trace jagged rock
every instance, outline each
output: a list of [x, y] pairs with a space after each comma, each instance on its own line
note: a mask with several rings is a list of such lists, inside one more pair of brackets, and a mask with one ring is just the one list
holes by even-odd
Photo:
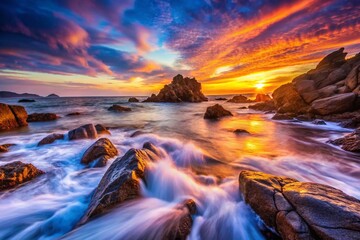
[[250, 109], [261, 111], [272, 111], [276, 110], [276, 108], [273, 100], [269, 100], [269, 101], [262, 102], [254, 104], [255, 105], [250, 105], [249, 108]]
[[68, 132], [69, 141], [70, 140], [86, 139], [88, 138], [93, 139], [97, 138], [97, 132], [95, 126], [92, 124], [87, 124], [72, 130]]
[[26, 119], [27, 121], [27, 113], [24, 107], [15, 105], [9, 105], [1, 103], [0, 104], [0, 131], [5, 130], [9, 130], [28, 125]]
[[130, 97], [132, 98], [129, 98], [128, 102], [138, 102], [140, 101], [136, 98], [134, 97]]
[[160, 91], [158, 95], [153, 94], [147, 99], [143, 102], [200, 102], [209, 100], [204, 96], [201, 90], [201, 84], [194, 78], [183, 77], [183, 76], [179, 74], [174, 77], [172, 82], [169, 84], [164, 86]]
[[360, 75], [360, 65], [355, 67], [354, 67], [348, 75], [345, 80], [345, 84], [350, 90], [354, 90], [360, 83], [359, 81]]
[[334, 140], [332, 140], [328, 141], [332, 144], [336, 145], [340, 145], [343, 150], [354, 152], [360, 152], [360, 129], [358, 128], [353, 132], [341, 138]]
[[4, 145], [0, 145], [0, 153], [3, 152], [8, 152], [9, 151], [9, 147], [16, 145], [14, 144], [2, 144]]
[[18, 101], [19, 103], [24, 102], [35, 102], [35, 100], [31, 99], [21, 99]]
[[33, 122], [50, 121], [57, 120], [59, 117], [54, 113], [35, 113], [28, 115], [27, 122]]
[[255, 102], [263, 102], [270, 101], [273, 99], [267, 94], [257, 94], [255, 100]]
[[100, 124], [96, 124], [95, 127], [95, 128], [97, 132], [97, 134], [106, 134], [111, 135], [110, 131], [105, 127], [104, 126]]
[[300, 114], [309, 112], [309, 105], [304, 101], [291, 83], [290, 83], [288, 84], [283, 85], [274, 91], [273, 95], [273, 99], [276, 107], [280, 113], [284, 113], [288, 112]]
[[318, 125], [326, 125], [326, 122], [322, 120], [318, 119], [316, 119], [312, 121], [313, 124]]
[[237, 129], [233, 132], [236, 134], [250, 134], [247, 130], [241, 129]]
[[118, 154], [118, 150], [116, 148], [109, 139], [105, 138], [102, 138], [98, 140], [87, 149], [83, 155], [81, 159], [81, 163], [84, 164], [88, 165], [92, 167], [102, 167], [106, 165], [108, 159], [112, 158]]
[[233, 116], [231, 112], [225, 109], [220, 105], [218, 104], [216, 104], [213, 106], [208, 107], [205, 113], [204, 118], [205, 119], [218, 119], [222, 117], [229, 116]]
[[13, 188], [21, 184], [31, 180], [40, 175], [44, 173], [44, 172], [38, 169], [31, 164], [29, 164], [23, 163], [19, 161], [15, 161], [15, 162], [10, 163], [0, 166], [0, 190], [4, 190]]
[[121, 112], [125, 112], [132, 111], [132, 109], [127, 107], [125, 107], [118, 105], [115, 104], [113, 105], [109, 108], [107, 109], [110, 111]]
[[312, 110], [314, 113], [322, 115], [327, 115], [337, 113], [341, 113], [353, 110], [354, 105], [353, 105], [356, 99], [356, 94], [352, 93], [346, 93], [344, 94], [337, 94], [333, 96], [316, 100], [311, 104]]
[[79, 112], [73, 112], [66, 115], [67, 116], [77, 116], [82, 114]]
[[54, 134], [51, 134], [42, 139], [37, 145], [38, 146], [40, 146], [53, 143], [54, 142], [57, 140], [63, 140], [64, 138], [64, 134], [52, 133]]
[[250, 103], [255, 102], [249, 99], [245, 96], [241, 95], [236, 95], [238, 96], [235, 96], [227, 101], [227, 102], [236, 103]]
[[102, 213], [107, 210], [125, 201], [140, 197], [140, 181], [144, 181], [148, 164], [156, 154], [152, 152], [151, 158], [148, 153], [152, 150], [144, 149], [139, 150], [135, 149], [131, 149], [123, 156], [118, 158], [113, 162], [104, 175], [94, 193], [92, 196], [88, 209], [80, 222], [83, 223], [89, 218]]
[[283, 239], [360, 239], [360, 201], [348, 195], [337, 189], [322, 184], [306, 182], [298, 182], [297, 180], [285, 177], [281, 177], [254, 171], [241, 171], [239, 178], [239, 187], [246, 203], [257, 213], [267, 226], [276, 230]]
[[348, 53], [344, 53], [344, 48], [340, 48], [339, 50], [333, 52], [328, 55], [323, 59], [320, 62], [316, 67], [316, 70], [325, 69], [329, 69], [340, 67], [345, 63], [345, 58], [347, 54]]

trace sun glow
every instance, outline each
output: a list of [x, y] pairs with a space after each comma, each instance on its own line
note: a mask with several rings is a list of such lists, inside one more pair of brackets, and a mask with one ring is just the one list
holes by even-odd
[[256, 89], [262, 89], [265, 85], [262, 83], [258, 83], [255, 85]]

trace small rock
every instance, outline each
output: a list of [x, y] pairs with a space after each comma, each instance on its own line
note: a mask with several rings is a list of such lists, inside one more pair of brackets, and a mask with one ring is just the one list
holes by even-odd
[[243, 107], [238, 108], [240, 109], [249, 109], [247, 107], [243, 106]]
[[0, 145], [0, 153], [3, 152], [8, 152], [9, 151], [9, 147], [16, 145], [14, 144], [2, 144], [4, 145]]
[[241, 129], [237, 129], [233, 132], [236, 134], [250, 134], [247, 130]]
[[324, 120], [316, 119], [312, 121], [312, 124], [319, 125], [326, 125], [326, 122]]
[[35, 100], [31, 99], [21, 99], [18, 101], [19, 103], [24, 102], [37, 102]]
[[220, 98], [215, 98], [216, 101], [223, 101], [227, 100], [227, 98], [219, 97]]
[[273, 100], [269, 100], [271, 101], [260, 102], [253, 105], [251, 105], [250, 104], [249, 109], [251, 109], [259, 111], [275, 111], [276, 109], [275, 105]]
[[277, 113], [271, 118], [274, 120], [293, 120], [294, 118], [294, 114], [282, 113]]
[[105, 127], [103, 125], [99, 124], [95, 125], [95, 128], [98, 134], [106, 134], [111, 135], [110, 131]]
[[51, 134], [42, 139], [37, 145], [38, 146], [40, 146], [53, 143], [54, 142], [57, 140], [63, 140], [64, 138], [64, 134], [60, 134], [54, 133], [52, 134]]
[[97, 132], [95, 126], [92, 124], [88, 124], [72, 130], [68, 132], [69, 140], [86, 139], [88, 138], [93, 139], [97, 138]]
[[128, 102], [138, 102], [140, 101], [136, 98], [134, 97], [130, 97], [132, 98], [129, 98]]
[[134, 132], [129, 136], [133, 138], [134, 137], [136, 137], [140, 135], [145, 134], [145, 132], [138, 130]]
[[33, 122], [50, 121], [57, 120], [59, 117], [54, 113], [34, 113], [29, 115], [28, 116], [27, 121], [29, 122]]
[[79, 112], [73, 112], [66, 115], [67, 116], [77, 116], [82, 114]]
[[21, 184], [31, 180], [40, 175], [44, 173], [44, 172], [38, 169], [31, 164], [29, 164], [23, 163], [19, 161], [15, 161], [15, 162], [10, 163], [0, 166], [0, 190], [5, 190], [13, 188]]
[[81, 163], [84, 164], [88, 165], [92, 167], [102, 167], [106, 165], [108, 159], [112, 158], [118, 154], [118, 150], [116, 148], [109, 139], [105, 138], [102, 138], [98, 140], [87, 149], [83, 155], [81, 159]]
[[113, 105], [109, 108], [107, 109], [110, 111], [121, 112], [125, 112], [132, 111], [132, 109], [127, 107], [125, 107], [118, 105], [115, 104]]
[[216, 105], [208, 107], [204, 116], [204, 119], [218, 119], [222, 117], [229, 116], [233, 116], [231, 112], [223, 108], [221, 105], [217, 104]]
[[333, 140], [330, 140], [329, 143], [332, 143], [330, 144], [341, 146], [342, 149], [347, 151], [354, 152], [360, 152], [360, 129], [356, 129], [355, 131], [341, 138]]
[[237, 103], [249, 103], [253, 102], [253, 101], [249, 99], [245, 96], [241, 95], [236, 95], [238, 96], [235, 96], [231, 99], [226, 102]]

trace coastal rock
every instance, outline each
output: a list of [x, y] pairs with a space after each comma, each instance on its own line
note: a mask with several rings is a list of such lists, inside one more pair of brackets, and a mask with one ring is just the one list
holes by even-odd
[[254, 110], [267, 112], [268, 111], [272, 111], [276, 110], [276, 108], [273, 100], [268, 100], [270, 101], [260, 102], [249, 106], [249, 109], [253, 109]]
[[343, 150], [354, 152], [360, 152], [360, 129], [358, 128], [353, 132], [341, 138], [334, 140], [332, 140], [328, 141], [332, 144], [336, 145], [340, 145]]
[[102, 138], [98, 140], [87, 149], [83, 155], [81, 159], [81, 163], [84, 164], [89, 165], [92, 167], [102, 167], [106, 165], [108, 159], [112, 158], [118, 154], [118, 150], [116, 148], [109, 139], [105, 138]]
[[93, 139], [97, 138], [97, 132], [95, 126], [92, 124], [88, 124], [72, 130], [68, 132], [69, 141], [70, 140], [86, 139], [88, 138]]
[[326, 125], [326, 122], [320, 119], [316, 119], [312, 121], [312, 124], [317, 125]]
[[128, 102], [138, 102], [140, 101], [136, 98], [134, 97], [130, 97], [132, 98], [129, 98]]
[[216, 101], [224, 101], [228, 99], [226, 98], [221, 97], [219, 98], [215, 98]]
[[37, 102], [35, 100], [31, 99], [21, 99], [18, 101], [19, 103], [24, 102]]
[[59, 117], [54, 113], [35, 113], [28, 115], [27, 122], [35, 122], [50, 121], [57, 120]]
[[201, 84], [194, 78], [183, 77], [183, 76], [179, 74], [174, 77], [171, 83], [167, 85], [165, 85], [163, 89], [161, 89], [158, 95], [153, 94], [147, 99], [143, 102], [200, 102], [209, 100], [204, 96], [201, 90]]
[[236, 134], [250, 134], [247, 130], [241, 129], [237, 129], [233, 132]]
[[38, 146], [40, 146], [50, 144], [56, 141], [57, 140], [63, 140], [64, 138], [64, 134], [52, 133], [54, 134], [51, 134], [42, 139], [37, 145]]
[[290, 83], [283, 85], [277, 89], [273, 92], [273, 99], [276, 107], [279, 113], [288, 113], [286, 112], [301, 114], [306, 113], [308, 112], [310, 108], [308, 104], [304, 101], [291, 83]]
[[301, 182], [291, 178], [281, 177], [254, 171], [241, 171], [239, 178], [239, 187], [246, 203], [258, 214], [268, 227], [275, 229], [283, 239], [360, 239], [360, 201], [348, 195], [337, 189], [324, 185], [315, 183]]
[[236, 103], [252, 103], [253, 101], [249, 99], [245, 96], [241, 95], [236, 95], [238, 96], [235, 96], [227, 101], [227, 102]]
[[255, 102], [263, 102], [270, 101], [273, 99], [267, 94], [257, 94], [255, 100]]
[[31, 180], [40, 175], [45, 173], [35, 167], [31, 164], [29, 164], [23, 163], [19, 161], [15, 161], [15, 162], [10, 163], [0, 166], [0, 190], [5, 190], [13, 188], [21, 184]]
[[66, 116], [77, 116], [82, 114], [79, 112], [74, 112], [66, 114]]
[[3, 130], [9, 130], [28, 125], [26, 119], [27, 121], [27, 113], [24, 107], [15, 105], [9, 105], [1, 103], [0, 104], [0, 131]]
[[106, 134], [111, 135], [110, 131], [104, 126], [100, 124], [96, 124], [95, 127], [95, 128], [97, 132], [97, 134]]
[[333, 96], [316, 100], [311, 104], [312, 110], [314, 113], [322, 115], [327, 115], [335, 113], [340, 113], [349, 111], [353, 110], [353, 105], [356, 99], [356, 94], [352, 93], [346, 93], [344, 94], [337, 94]]
[[229, 116], [233, 116], [231, 112], [225, 109], [220, 105], [218, 104], [216, 104], [213, 106], [208, 107], [205, 113], [204, 118], [205, 119], [218, 119], [222, 117]]
[[127, 112], [132, 111], [132, 109], [127, 107], [120, 106], [120, 105], [115, 104], [113, 105], [109, 108], [108, 109], [109, 111], [122, 112]]
[[16, 144], [2, 144], [4, 145], [0, 145], [0, 153], [4, 152], [8, 152], [9, 151], [9, 147], [10, 147], [12, 146]]
[[277, 113], [271, 118], [274, 120], [293, 120], [296, 115], [291, 113]]
[[105, 173], [94, 193], [91, 199], [88, 210], [80, 222], [83, 223], [89, 218], [102, 213], [107, 210], [125, 201], [126, 201], [140, 197], [140, 182], [145, 180], [146, 171], [148, 163], [152, 161], [148, 154], [149, 149], [145, 150], [131, 149], [126, 152], [124, 156], [117, 158], [111, 165]]

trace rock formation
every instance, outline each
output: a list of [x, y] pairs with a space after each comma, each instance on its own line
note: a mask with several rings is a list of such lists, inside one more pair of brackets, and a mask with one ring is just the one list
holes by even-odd
[[27, 120], [28, 115], [24, 107], [15, 105], [9, 105], [1, 103], [0, 104], [0, 131], [5, 130], [9, 130], [28, 125]]
[[249, 99], [245, 96], [241, 95], [236, 95], [238, 96], [235, 96], [227, 101], [227, 102], [236, 103], [251, 103], [255, 101]]
[[35, 113], [28, 115], [27, 121], [30, 122], [34, 122], [49, 121], [53, 121], [58, 119], [59, 117], [54, 113]]
[[88, 165], [92, 167], [102, 167], [106, 165], [108, 159], [114, 157], [118, 154], [118, 150], [116, 148], [109, 139], [105, 138], [102, 138], [98, 140], [87, 149], [83, 155], [81, 159], [81, 163], [84, 164]]
[[216, 104], [213, 106], [208, 107], [205, 113], [204, 118], [205, 119], [218, 119], [227, 116], [233, 116], [231, 112], [225, 109], [220, 105], [218, 104]]
[[70, 140], [87, 139], [87, 138], [92, 139], [98, 138], [97, 137], [97, 132], [95, 126], [92, 124], [87, 124], [72, 130], [68, 132], [69, 141]]
[[129, 98], [128, 102], [138, 102], [140, 101], [136, 98], [134, 97], [130, 97], [132, 98]]
[[98, 134], [104, 134], [111, 135], [110, 131], [104, 126], [100, 124], [96, 124], [95, 127], [96, 130]]
[[270, 101], [273, 99], [267, 94], [257, 94], [255, 98], [255, 102], [263, 102]]
[[272, 111], [276, 110], [276, 108], [273, 100], [269, 100], [269, 101], [260, 102], [253, 105], [250, 105], [249, 108], [250, 109], [261, 111], [265, 111], [264, 112], [268, 111]]
[[31, 180], [40, 175], [45, 173], [35, 167], [31, 164], [29, 164], [23, 163], [19, 161], [15, 161], [15, 162], [10, 163], [0, 166], [0, 190], [4, 190], [13, 188], [21, 184]]
[[42, 139], [37, 145], [40, 146], [50, 144], [56, 141], [57, 140], [63, 140], [64, 138], [64, 134], [52, 133], [54, 134], [51, 134]]
[[115, 104], [108, 108], [109, 111], [121, 112], [125, 112], [132, 111], [132, 109], [127, 107], [120, 106], [120, 105]]
[[354, 239], [360, 239], [360, 201], [335, 188], [317, 183], [301, 182], [291, 178], [281, 177], [254, 171], [242, 171], [239, 177], [240, 191], [243, 196], [245, 201], [260, 217], [268, 227], [274, 228], [283, 239]]
[[358, 128], [353, 132], [341, 138], [334, 140], [332, 140], [328, 141], [332, 144], [340, 146], [344, 150], [354, 152], [360, 152], [360, 129]]
[[179, 74], [174, 77], [171, 83], [167, 85], [165, 85], [163, 89], [161, 89], [158, 95], [153, 94], [148, 98], [143, 102], [200, 102], [209, 100], [204, 96], [201, 90], [201, 84], [194, 78], [184, 77]]
[[4, 152], [8, 152], [9, 151], [9, 147], [16, 145], [14, 144], [3, 144], [1, 145], [0, 146], [0, 153]]
[[360, 54], [346, 60], [345, 58], [346, 54], [343, 47], [325, 57], [315, 68], [297, 77], [290, 83], [283, 85], [274, 91], [273, 97], [276, 108], [279, 113], [287, 113], [304, 114], [309, 113], [315, 116], [326, 116], [353, 111], [360, 108], [360, 100], [358, 95], [360, 92], [360, 77], [359, 73], [360, 65]]

